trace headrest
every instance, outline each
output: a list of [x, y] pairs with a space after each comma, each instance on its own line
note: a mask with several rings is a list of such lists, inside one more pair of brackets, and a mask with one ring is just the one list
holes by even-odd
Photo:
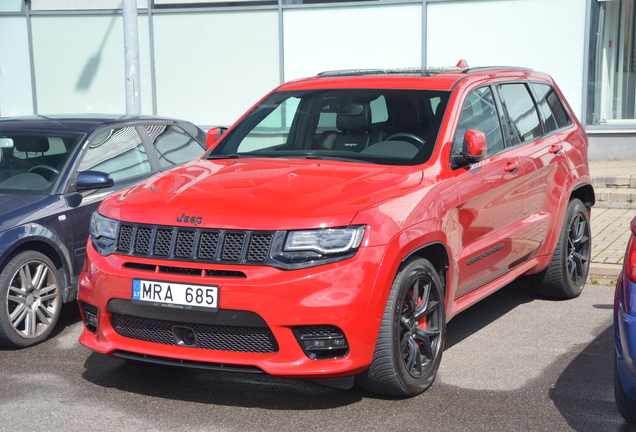
[[15, 150], [21, 152], [45, 152], [49, 150], [49, 143], [48, 138], [44, 137], [39, 137], [30, 136], [26, 137], [13, 137], [14, 147]]
[[409, 106], [401, 105], [395, 110], [395, 115], [394, 126], [398, 128], [403, 128], [416, 127], [420, 126], [420, 117], [417, 109], [412, 105]]
[[371, 122], [370, 115], [370, 111], [368, 105], [364, 104], [351, 104], [346, 113], [338, 113], [336, 121], [336, 125], [339, 131], [361, 134], [367, 133], [370, 129]]

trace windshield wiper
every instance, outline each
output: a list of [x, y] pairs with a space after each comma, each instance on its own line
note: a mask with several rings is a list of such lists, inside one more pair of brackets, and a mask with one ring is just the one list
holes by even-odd
[[208, 160], [213, 159], [237, 159], [242, 157], [246, 157], [247, 156], [236, 153], [228, 153], [230, 154], [210, 155], [207, 158]]

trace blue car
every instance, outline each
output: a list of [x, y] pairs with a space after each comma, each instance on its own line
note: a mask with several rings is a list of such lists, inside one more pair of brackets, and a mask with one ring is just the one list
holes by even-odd
[[616, 356], [614, 378], [615, 401], [620, 414], [629, 422], [636, 423], [636, 217], [630, 222], [632, 235], [629, 240], [622, 270], [617, 282], [614, 301], [614, 330], [616, 349]]
[[206, 150], [206, 133], [191, 123], [180, 120], [147, 116], [127, 117], [100, 115], [79, 116], [37, 116], [0, 119], [0, 346], [17, 348], [29, 346], [45, 340], [52, 332], [60, 314], [61, 305], [76, 299], [79, 275], [83, 265], [90, 217], [105, 196], [134, 184], [156, 173], [197, 158]]

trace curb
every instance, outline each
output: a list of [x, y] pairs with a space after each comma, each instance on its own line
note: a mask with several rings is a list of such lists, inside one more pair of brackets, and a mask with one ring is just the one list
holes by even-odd
[[587, 284], [592, 285], [602, 285], [615, 286], [616, 281], [622, 269], [622, 264], [613, 264], [597, 263], [591, 262], [588, 273]]

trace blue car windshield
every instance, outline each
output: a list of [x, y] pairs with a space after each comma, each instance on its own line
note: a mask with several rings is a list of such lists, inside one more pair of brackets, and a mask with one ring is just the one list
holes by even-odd
[[45, 195], [50, 193], [69, 157], [73, 153], [82, 136], [56, 133], [49, 133], [38, 131], [36, 135], [31, 131], [14, 131], [10, 132], [1, 131], [0, 136], [0, 194], [28, 194]]
[[274, 92], [257, 106], [235, 127], [224, 136], [221, 141], [208, 155], [209, 159], [250, 157], [332, 159], [346, 161], [394, 165], [416, 165], [426, 162], [434, 152], [439, 126], [449, 98], [449, 92], [425, 90], [365, 89], [329, 89], [327, 90], [289, 91]]

